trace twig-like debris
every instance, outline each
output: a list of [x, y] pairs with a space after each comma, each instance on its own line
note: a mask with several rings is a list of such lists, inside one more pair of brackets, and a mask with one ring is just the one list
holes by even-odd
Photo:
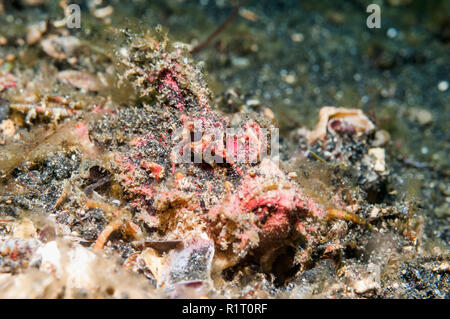
[[205, 40], [201, 43], [191, 50], [191, 55], [195, 55], [208, 46], [213, 39], [225, 29], [227, 25], [231, 23], [237, 16], [242, 5], [242, 3], [235, 8], [230, 16], [212, 33], [208, 36], [206, 40]]
[[99, 250], [103, 249], [103, 248], [111, 233], [119, 229], [123, 225], [123, 221], [119, 219], [116, 219], [107, 225], [101, 233], [93, 246], [94, 249]]

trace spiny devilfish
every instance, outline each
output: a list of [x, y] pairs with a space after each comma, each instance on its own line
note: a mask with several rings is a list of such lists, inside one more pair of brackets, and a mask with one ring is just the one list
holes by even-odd
[[[141, 100], [140, 107], [118, 109], [117, 114], [105, 116], [93, 130], [93, 137], [108, 144], [120, 147], [110, 148], [113, 177], [121, 184], [137, 212], [136, 217], [152, 229], [157, 229], [160, 235], [181, 240], [207, 232], [216, 247], [215, 260], [216, 268], [223, 269], [233, 265], [248, 257], [260, 264], [266, 270], [270, 270], [274, 260], [287, 247], [301, 247], [295, 256], [297, 264], [308, 263], [319, 242], [327, 242], [327, 211], [302, 192], [301, 186], [293, 181], [269, 158], [260, 159], [258, 152], [266, 146], [262, 131], [270, 125], [242, 119], [236, 126], [244, 128], [243, 134], [225, 139], [227, 147], [214, 143], [215, 139], [209, 132], [229, 127], [230, 120], [211, 108], [208, 101], [209, 92], [200, 73], [178, 49], [167, 51], [166, 43], [148, 39], [138, 45], [131, 46], [123, 63], [128, 69], [124, 76], [132, 81]], [[208, 148], [225, 162], [221, 164], [204, 161], [200, 163], [177, 161], [186, 152], [201, 152]], [[259, 160], [254, 163], [236, 163], [231, 160], [244, 152], [247, 158]], [[192, 141], [192, 136], [199, 129], [204, 135]], [[246, 143], [256, 145], [254, 149], [246, 148]], [[182, 134], [174, 136], [180, 129]], [[181, 144], [182, 148], [175, 149]]]

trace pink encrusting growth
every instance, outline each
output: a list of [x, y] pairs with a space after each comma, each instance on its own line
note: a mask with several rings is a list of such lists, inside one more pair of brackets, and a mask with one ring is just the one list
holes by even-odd
[[184, 102], [182, 93], [179, 87], [178, 83], [173, 75], [174, 74], [173, 69], [170, 71], [166, 71], [162, 73], [162, 79], [158, 89], [159, 93], [163, 93], [165, 89], [168, 90], [167, 96], [171, 103], [175, 103], [175, 106], [183, 113], [185, 104]]
[[149, 172], [151, 177], [155, 178], [156, 181], [164, 176], [164, 167], [156, 163], [143, 160], [141, 163], [141, 167], [142, 167], [148, 172]]
[[[227, 250], [234, 237], [238, 240], [238, 249], [250, 249], [260, 246], [272, 245], [273, 240], [273, 247], [278, 244], [277, 240], [289, 238], [294, 231], [304, 236], [308, 234], [304, 225], [296, 223], [304, 220], [309, 224], [308, 219], [319, 221], [325, 218], [326, 212], [310, 198], [303, 194], [299, 187], [288, 180], [283, 172], [269, 159], [264, 159], [261, 163], [258, 171], [254, 174], [245, 175], [239, 188], [221, 203], [211, 208], [206, 219], [210, 225], [211, 234], [223, 250]], [[303, 234], [302, 226], [306, 234]]]

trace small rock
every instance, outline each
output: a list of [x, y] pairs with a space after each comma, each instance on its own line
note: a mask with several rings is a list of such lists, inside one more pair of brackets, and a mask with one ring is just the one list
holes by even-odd
[[369, 278], [363, 278], [365, 279], [358, 280], [353, 283], [353, 287], [354, 289], [357, 294], [363, 294], [369, 291], [373, 290], [377, 290], [379, 287], [379, 285], [373, 280]]
[[382, 148], [373, 148], [368, 150], [368, 155], [374, 158], [375, 159], [374, 170], [381, 173], [382, 171], [383, 173], [386, 169], [385, 156], [385, 150]]
[[379, 213], [380, 213], [380, 209], [377, 207], [373, 207], [371, 211], [369, 216], [372, 218], [374, 218], [378, 217]]
[[409, 111], [409, 118], [412, 120], [416, 121], [420, 124], [422, 125], [426, 125], [432, 122], [433, 118], [433, 116], [431, 112], [423, 108], [411, 108]]
[[373, 146], [380, 147], [385, 145], [390, 141], [391, 137], [389, 133], [385, 130], [377, 130], [375, 134], [375, 138], [373, 144]]
[[246, 101], [246, 105], [252, 107], [257, 107], [261, 105], [259, 104], [261, 104], [259, 100], [255, 99], [250, 99]]
[[298, 43], [303, 41], [304, 39], [304, 35], [301, 33], [295, 33], [291, 34], [291, 39], [293, 42], [297, 42]]
[[286, 83], [290, 84], [294, 84], [295, 83], [297, 79], [295, 75], [293, 74], [287, 74], [282, 76], [282, 80]]
[[250, 62], [248, 58], [242, 57], [232, 57], [232, 61], [233, 66], [240, 67], [246, 67], [250, 65]]

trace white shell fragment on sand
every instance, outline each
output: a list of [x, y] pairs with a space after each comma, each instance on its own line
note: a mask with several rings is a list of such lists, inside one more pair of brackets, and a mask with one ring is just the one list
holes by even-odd
[[319, 111], [319, 120], [316, 126], [309, 136], [308, 143], [312, 144], [318, 140], [324, 139], [328, 130], [332, 133], [337, 133], [344, 132], [353, 133], [357, 135], [360, 135], [364, 133], [368, 133], [374, 130], [375, 126], [360, 109], [338, 108], [337, 107], [325, 106]]

